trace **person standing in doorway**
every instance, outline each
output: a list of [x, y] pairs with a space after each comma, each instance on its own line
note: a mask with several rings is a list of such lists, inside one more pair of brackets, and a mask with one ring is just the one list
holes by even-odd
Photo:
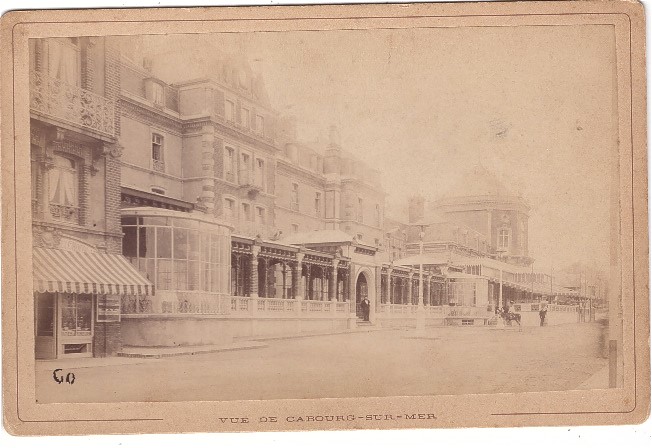
[[370, 309], [370, 302], [366, 296], [362, 301], [361, 304], [362, 309], [363, 313], [363, 320], [367, 322], [369, 321]]

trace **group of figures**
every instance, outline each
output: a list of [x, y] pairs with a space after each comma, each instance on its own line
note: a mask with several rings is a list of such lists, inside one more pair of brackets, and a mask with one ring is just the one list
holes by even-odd
[[[509, 305], [502, 308], [503, 309], [498, 308], [497, 313], [503, 320], [507, 325], [511, 325], [513, 321], [521, 325], [521, 315], [515, 312], [513, 300]], [[547, 308], [547, 303], [543, 302], [541, 305], [539, 313], [540, 322], [540, 326], [544, 326], [546, 322]]]

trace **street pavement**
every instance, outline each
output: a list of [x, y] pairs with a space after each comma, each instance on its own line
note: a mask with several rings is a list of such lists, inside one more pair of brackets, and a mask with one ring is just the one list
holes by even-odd
[[[257, 349], [179, 356], [167, 358], [122, 361], [117, 358], [84, 363], [61, 361], [36, 362], [37, 402], [109, 402], [142, 401], [222, 400], [396, 396], [575, 390], [606, 366], [606, 360], [599, 356], [598, 342], [600, 330], [598, 324], [569, 324], [560, 326], [513, 328], [499, 330], [486, 327], [446, 327], [427, 329], [425, 338], [415, 338], [414, 330], [391, 330], [272, 340]], [[74, 384], [58, 383], [53, 379], [52, 370], [61, 368], [60, 374], [74, 373]]]

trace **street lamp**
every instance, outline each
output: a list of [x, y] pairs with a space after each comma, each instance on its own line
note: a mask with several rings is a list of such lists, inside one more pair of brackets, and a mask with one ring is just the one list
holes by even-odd
[[425, 310], [423, 292], [423, 259], [424, 237], [425, 236], [424, 229], [424, 225], [419, 225], [420, 230], [419, 237], [420, 237], [419, 244], [419, 287], [418, 300], [416, 330], [417, 334], [423, 334], [425, 330]]

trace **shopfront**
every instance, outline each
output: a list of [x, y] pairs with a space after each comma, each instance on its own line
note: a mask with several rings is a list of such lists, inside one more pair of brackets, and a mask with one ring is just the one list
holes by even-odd
[[[49, 359], [75, 357], [107, 356], [106, 331], [107, 326], [116, 326], [120, 321], [120, 305], [122, 297], [129, 295], [146, 297], [154, 293], [151, 283], [142, 277], [122, 256], [103, 253], [89, 249], [87, 252], [36, 247], [33, 251], [34, 296], [35, 304], [35, 358], [40, 359]], [[99, 325], [102, 329], [102, 344], [98, 347], [96, 329]]]

